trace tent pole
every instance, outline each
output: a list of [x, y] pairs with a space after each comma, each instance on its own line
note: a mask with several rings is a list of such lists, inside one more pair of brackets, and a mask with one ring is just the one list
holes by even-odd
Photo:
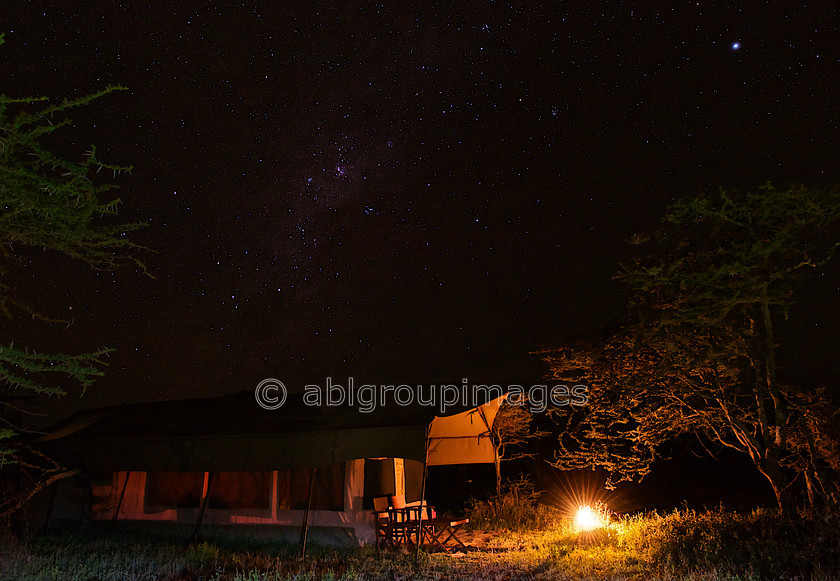
[[128, 482], [132, 471], [127, 471], [125, 481], [122, 488], [118, 502], [113, 517], [112, 516], [111, 529], [113, 529], [118, 518], [119, 513], [124, 500]]
[[210, 472], [208, 476], [208, 482], [206, 491], [202, 499], [197, 521], [195, 527], [192, 537], [193, 544], [197, 541], [203, 518], [210, 494], [213, 479], [215, 472]]
[[317, 468], [313, 467], [311, 470], [309, 491], [307, 505], [304, 515], [302, 526], [300, 543], [301, 545], [301, 558], [305, 557], [308, 532], [309, 521], [315, 478]]
[[425, 496], [429, 450], [430, 439], [431, 421], [426, 429], [425, 441], [424, 466], [421, 487], [421, 493], [419, 517], [418, 528], [418, 540], [415, 555], [415, 560], [419, 560], [419, 554], [423, 539], [423, 516], [424, 510], [429, 511], [429, 518], [431, 518], [430, 509], [425, 507]]

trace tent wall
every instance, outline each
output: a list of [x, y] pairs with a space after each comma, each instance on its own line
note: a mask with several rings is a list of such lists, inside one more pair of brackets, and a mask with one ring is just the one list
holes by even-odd
[[[97, 481], [91, 482], [90, 511], [84, 508], [84, 492], [77, 482], [75, 486], [69, 483], [57, 491], [50, 519], [53, 523], [74, 522], [88, 518], [95, 521], [112, 521], [124, 489], [123, 498], [116, 521], [121, 528], [137, 528], [138, 524], [182, 525], [185, 531], [196, 524], [199, 512], [199, 507], [173, 507], [151, 506], [147, 503], [149, 472], [115, 472], [110, 482]], [[311, 510], [308, 524], [314, 528], [346, 530], [359, 544], [373, 543], [375, 534], [371, 512], [363, 507], [365, 459], [347, 461], [344, 465], [343, 510]], [[286, 527], [298, 532], [303, 521], [304, 510], [284, 510], [278, 506], [278, 471], [271, 471], [270, 503], [266, 509], [254, 508], [223, 509], [207, 507], [202, 520], [202, 531], [223, 528], [232, 529], [229, 525], [247, 525], [273, 528]], [[203, 480], [204, 494], [210, 482], [210, 474], [206, 473]], [[146, 529], [155, 529], [146, 525]]]

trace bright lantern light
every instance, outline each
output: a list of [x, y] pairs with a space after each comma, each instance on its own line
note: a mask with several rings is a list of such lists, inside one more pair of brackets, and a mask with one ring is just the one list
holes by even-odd
[[580, 506], [575, 516], [574, 523], [576, 528], [581, 531], [590, 531], [600, 527], [602, 524], [598, 514], [589, 506]]

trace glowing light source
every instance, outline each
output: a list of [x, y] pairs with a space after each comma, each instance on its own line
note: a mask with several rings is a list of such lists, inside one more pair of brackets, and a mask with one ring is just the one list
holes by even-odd
[[574, 522], [575, 528], [581, 531], [590, 531], [602, 526], [603, 524], [601, 516], [589, 506], [580, 506], [575, 516]]

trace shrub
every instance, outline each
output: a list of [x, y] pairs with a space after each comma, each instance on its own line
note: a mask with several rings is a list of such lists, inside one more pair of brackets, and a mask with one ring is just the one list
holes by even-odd
[[684, 573], [701, 570], [714, 570], [732, 575], [744, 575], [762, 578], [782, 578], [837, 570], [840, 565], [837, 525], [827, 526], [812, 519], [784, 519], [774, 511], [758, 509], [748, 514], [740, 514], [719, 509], [701, 512], [688, 510], [661, 516], [654, 513], [643, 518], [629, 519], [621, 542], [629, 552], [659, 568]]
[[557, 509], [539, 503], [541, 494], [535, 490], [533, 483], [524, 474], [514, 479], [508, 479], [503, 485], [501, 494], [490, 496], [487, 500], [469, 499], [466, 515], [470, 518], [470, 528], [477, 529], [497, 530], [502, 529], [519, 531], [524, 530], [542, 530], [556, 526], [560, 514]]

